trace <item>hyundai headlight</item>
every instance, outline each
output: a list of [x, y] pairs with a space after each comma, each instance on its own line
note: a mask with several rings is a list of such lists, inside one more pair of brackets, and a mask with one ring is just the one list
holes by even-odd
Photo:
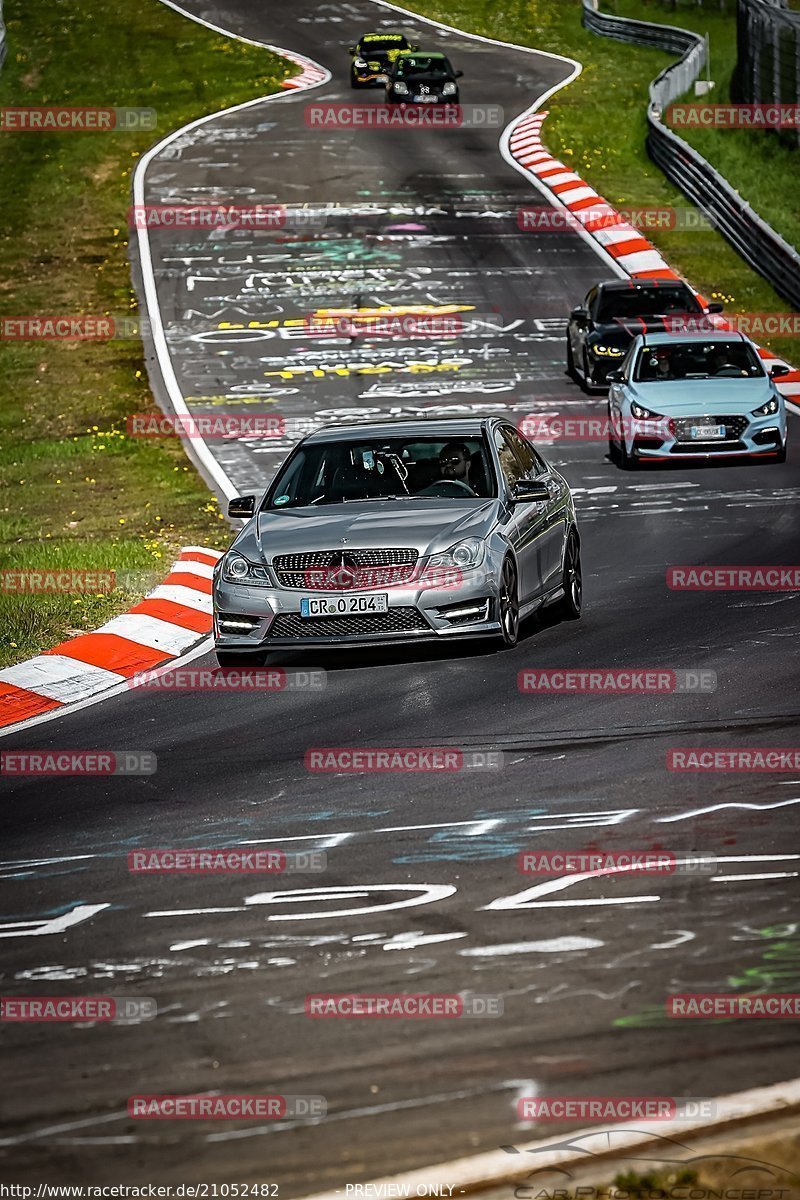
[[754, 411], [754, 416], [766, 416], [773, 415], [779, 412], [780, 408], [780, 403], [774, 396], [763, 405]]
[[362, 70], [368, 68], [368, 62], [360, 57], [354, 58], [354, 63], [355, 67]]
[[273, 582], [268, 571], [265, 566], [251, 563], [239, 554], [229, 552], [223, 559], [221, 568], [222, 578], [228, 583], [242, 583], [259, 586], [273, 586]]
[[455, 567], [462, 571], [475, 568], [480, 565], [483, 560], [485, 552], [484, 540], [472, 537], [455, 544], [444, 552], [432, 555], [428, 561], [428, 565], [432, 567]]
[[616, 358], [624, 356], [625, 350], [615, 346], [602, 343], [597, 343], [589, 346], [593, 353], [599, 356]]
[[455, 95], [456, 91], [456, 84], [453, 82], [446, 82], [442, 89], [442, 96], [448, 96]]
[[635, 402], [631, 402], [631, 412], [634, 418], [638, 420], [663, 420], [662, 415], [653, 412]]
[[408, 86], [404, 82], [400, 81], [395, 81], [393, 88], [396, 94], [401, 95], [408, 95]]

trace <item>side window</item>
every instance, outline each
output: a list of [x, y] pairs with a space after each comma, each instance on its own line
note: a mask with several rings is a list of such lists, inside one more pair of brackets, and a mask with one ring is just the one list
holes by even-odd
[[588, 292], [584, 302], [584, 306], [587, 310], [592, 318], [594, 317], [594, 306], [598, 296], [598, 288], [596, 285]]
[[495, 444], [499, 457], [502, 473], [508, 487], [512, 488], [515, 483], [524, 476], [522, 464], [518, 458], [508, 438], [508, 431], [497, 429], [494, 434]]
[[523, 473], [522, 478], [533, 478], [545, 470], [544, 465], [531, 444], [516, 431], [509, 428], [504, 428], [503, 433], [511, 445], [521, 465]]

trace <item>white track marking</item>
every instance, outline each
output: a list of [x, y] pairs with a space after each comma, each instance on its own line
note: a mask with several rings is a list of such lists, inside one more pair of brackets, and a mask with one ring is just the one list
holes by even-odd
[[0, 924], [0, 938], [43, 936], [60, 933], [91, 918], [101, 911], [109, 907], [109, 903], [90, 905], [78, 905], [69, 911], [52, 918], [35, 919], [22, 922], [8, 922]]
[[596, 939], [578, 936], [565, 936], [556, 938], [538, 941], [509, 943], [464, 949], [457, 952], [464, 957], [489, 957], [506, 956], [524, 953], [543, 953], [550, 954], [591, 949], [602, 947], [605, 943]]
[[795, 804], [800, 804], [800, 797], [787, 800], [764, 804], [744, 802], [726, 802], [692, 810], [668, 817], [654, 818], [655, 823], [672, 823], [728, 809], [739, 809], [755, 811], [767, 811]]

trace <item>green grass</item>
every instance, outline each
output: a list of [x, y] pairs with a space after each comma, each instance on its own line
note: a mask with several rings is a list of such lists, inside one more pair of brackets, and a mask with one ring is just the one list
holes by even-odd
[[[582, 5], [576, 0], [429, 0], [423, 4], [409, 5], [432, 18], [468, 31], [573, 57], [583, 64], [583, 74], [548, 101], [543, 136], [549, 150], [578, 172], [615, 206], [687, 208], [688, 202], [649, 159], [645, 150], [647, 85], [674, 58], [659, 50], [620, 43], [590, 33], [581, 26]], [[672, 265], [706, 296], [724, 300], [729, 312], [787, 312], [788, 304], [714, 231], [653, 230], [647, 234]], [[683, 7], [674, 12], [653, 4], [645, 6], [634, 0], [611, 0], [619, 14], [711, 29], [712, 71], [721, 81], [722, 57], [715, 29], [723, 25], [732, 33], [736, 22], [733, 13], [714, 13], [705, 8], [691, 14]], [[774, 213], [778, 230], [788, 237], [793, 227], [782, 221], [787, 211], [800, 221], [800, 190], [787, 182], [797, 176], [797, 157], [793, 158], [793, 176], [785, 170], [779, 175], [762, 160], [755, 163], [747, 177], [758, 181], [762, 213], [768, 221]], [[800, 356], [796, 338], [775, 338], [764, 344], [795, 363]], [[759, 140], [748, 144], [769, 157], [785, 152], [764, 134], [744, 135]], [[744, 192], [744, 184], [730, 173], [730, 182]], [[469, 80], [465, 77], [463, 96], [468, 99]], [[521, 89], [519, 108], [529, 99]], [[610, 12], [609, 0], [603, 0], [603, 7]], [[718, 132], [717, 139], [732, 137]]]
[[[48, 104], [151, 107], [157, 110], [156, 132], [0, 133], [0, 316], [136, 313], [127, 252], [127, 220], [132, 172], [140, 153], [171, 130], [203, 114], [273, 91], [296, 69], [276, 55], [214, 35], [154, 0], [110, 7], [101, 0], [21, 0], [6, 9], [9, 51], [0, 79], [0, 106]], [[182, 544], [226, 545], [230, 530], [177, 441], [126, 437], [127, 414], [154, 410], [138, 340], [101, 342], [4, 342], [0, 356], [0, 558], [5, 569], [34, 570], [49, 566], [141, 572], [155, 583]], [[0, 593], [0, 665], [26, 658], [76, 632], [92, 628], [133, 603], [146, 587], [134, 580], [108, 594], [23, 596]]]

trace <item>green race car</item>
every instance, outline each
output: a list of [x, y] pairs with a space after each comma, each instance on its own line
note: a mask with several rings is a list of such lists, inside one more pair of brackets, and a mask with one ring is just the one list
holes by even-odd
[[388, 71], [400, 53], [418, 49], [401, 33], [368, 33], [363, 35], [357, 43], [348, 49], [353, 57], [351, 69], [351, 88], [380, 86], [385, 84]]

